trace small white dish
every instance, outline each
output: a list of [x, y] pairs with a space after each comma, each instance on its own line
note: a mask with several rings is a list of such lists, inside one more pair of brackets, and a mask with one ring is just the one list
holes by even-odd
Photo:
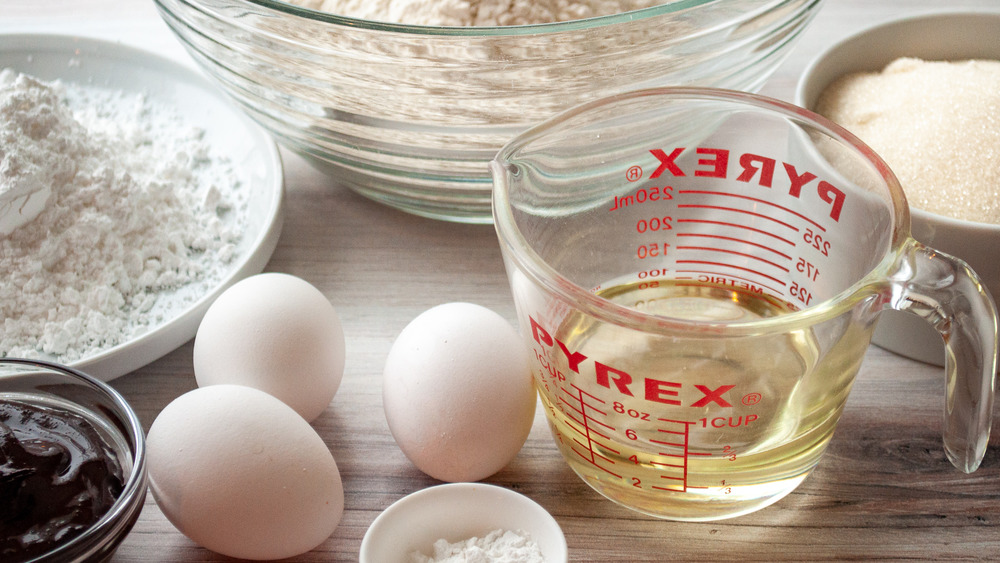
[[[105, 381], [124, 375], [157, 359], [191, 339], [211, 302], [227, 287], [242, 278], [262, 271], [276, 246], [283, 219], [283, 170], [277, 146], [266, 132], [235, 109], [230, 101], [214, 86], [189, 67], [148, 52], [109, 41], [68, 35], [0, 34], [0, 68], [9, 68], [48, 81], [59, 79], [66, 83], [146, 95], [151, 100], [175, 109], [191, 123], [201, 127], [212, 146], [242, 174], [243, 189], [247, 190], [246, 228], [233, 260], [217, 278], [162, 295], [154, 309], [164, 319], [144, 333], [114, 347], [67, 364]], [[59, 362], [60, 358], [43, 358]]]
[[360, 551], [360, 563], [408, 563], [413, 552], [418, 551], [431, 556], [433, 543], [439, 539], [454, 543], [473, 537], [482, 537], [491, 531], [498, 529], [526, 532], [537, 543], [547, 563], [565, 563], [568, 559], [568, 550], [565, 538], [557, 522], [544, 508], [525, 496], [500, 486], [478, 483], [452, 483], [426, 488], [406, 496], [392, 504], [375, 519], [364, 536]]
[[[829, 85], [842, 76], [857, 72], [877, 72], [899, 57], [912, 57], [928, 60], [1000, 59], [1000, 10], [995, 11], [941, 12], [910, 16], [880, 24], [843, 39], [817, 55], [806, 68], [797, 86], [794, 103], [812, 111], [820, 95]], [[965, 260], [980, 277], [996, 301], [1000, 296], [1000, 226], [953, 219], [924, 210], [911, 208], [912, 233], [915, 239], [933, 248]], [[909, 313], [890, 310], [882, 314], [873, 338], [874, 344], [901, 355], [932, 364], [943, 365], [945, 359], [944, 344], [939, 334], [925, 321]]]

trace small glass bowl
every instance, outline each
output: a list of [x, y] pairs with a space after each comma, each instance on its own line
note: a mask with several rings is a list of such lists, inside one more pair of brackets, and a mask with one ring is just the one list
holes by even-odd
[[580, 103], [632, 89], [684, 84], [756, 91], [774, 71], [821, 6], [823, 0], [665, 0], [662, 5], [618, 14], [556, 23], [499, 27], [441, 27], [374, 22], [315, 11], [277, 0], [155, 0], [163, 18], [195, 59], [251, 117], [271, 132], [278, 141], [329, 174], [332, 180], [375, 200], [418, 215], [469, 223], [491, 223], [491, 179], [487, 165], [502, 145], [528, 127]]
[[88, 529], [48, 552], [26, 563], [57, 562], [61, 563], [107, 561], [134, 525], [143, 507], [147, 489], [146, 453], [144, 433], [140, 422], [133, 410], [119, 393], [106, 384], [90, 376], [70, 368], [42, 361], [2, 358], [0, 362], [0, 399], [25, 402], [50, 408], [70, 411], [85, 418], [97, 428], [115, 452], [123, 471], [123, 490], [108, 511]]

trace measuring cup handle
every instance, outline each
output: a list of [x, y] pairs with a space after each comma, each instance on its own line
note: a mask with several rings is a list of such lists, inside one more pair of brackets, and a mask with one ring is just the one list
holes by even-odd
[[946, 393], [943, 432], [944, 449], [953, 466], [967, 473], [977, 470], [985, 452], [990, 431], [997, 362], [997, 312], [993, 300], [974, 271], [961, 260], [937, 251], [911, 239], [901, 256], [896, 273], [892, 276], [893, 290], [889, 306], [895, 309], [913, 312], [925, 319], [942, 335], [945, 343]]

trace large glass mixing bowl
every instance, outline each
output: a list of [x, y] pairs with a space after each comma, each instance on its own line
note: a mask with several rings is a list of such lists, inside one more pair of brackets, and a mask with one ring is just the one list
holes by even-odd
[[822, 4], [822, 0], [668, 0], [664, 5], [613, 15], [559, 23], [502, 27], [431, 27], [373, 22], [324, 13], [273, 0], [156, 0], [160, 13], [198, 63], [221, 84], [235, 102], [286, 146], [329, 174], [331, 179], [375, 200], [420, 215], [463, 222], [489, 223], [492, 183], [487, 164], [503, 144], [524, 129], [581, 102], [637, 88], [670, 85], [698, 85], [754, 91], [769, 77]]

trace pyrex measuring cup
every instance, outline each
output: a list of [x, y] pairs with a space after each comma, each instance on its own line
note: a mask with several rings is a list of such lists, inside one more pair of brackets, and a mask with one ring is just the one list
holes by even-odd
[[792, 491], [816, 465], [831, 438], [882, 308], [914, 311], [938, 329], [947, 343], [944, 447], [953, 465], [968, 473], [978, 468], [988, 441], [996, 364], [997, 324], [995, 305], [967, 265], [910, 239], [908, 207], [897, 180], [881, 160], [848, 132], [802, 109], [754, 95], [706, 89], [669, 88], [630, 93], [598, 101], [561, 114], [509, 142], [491, 165], [495, 181], [494, 216], [521, 326], [535, 361], [535, 377], [557, 445], [573, 469], [591, 486], [614, 501], [647, 514], [678, 520], [709, 520], [739, 515], [764, 507]]

